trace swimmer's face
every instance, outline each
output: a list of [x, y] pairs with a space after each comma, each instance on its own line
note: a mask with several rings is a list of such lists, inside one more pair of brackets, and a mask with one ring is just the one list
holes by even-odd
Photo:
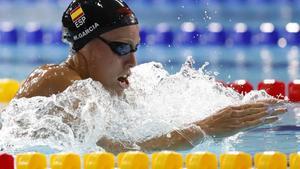
[[139, 27], [136, 25], [132, 25], [130, 26], [122, 27], [111, 31], [101, 35], [102, 40], [98, 38], [90, 42], [88, 46], [89, 50], [88, 55], [90, 56], [86, 56], [88, 65], [87, 64], [90, 77], [94, 80], [101, 82], [105, 88], [112, 92], [117, 94], [121, 94], [125, 89], [129, 87], [128, 77], [131, 74], [130, 69], [136, 65], [136, 59], [135, 52], [131, 52], [125, 55], [121, 56], [112, 50], [110, 46], [106, 43], [113, 42], [122, 42], [130, 45], [131, 49], [133, 49], [138, 45], [140, 41], [139, 32]]

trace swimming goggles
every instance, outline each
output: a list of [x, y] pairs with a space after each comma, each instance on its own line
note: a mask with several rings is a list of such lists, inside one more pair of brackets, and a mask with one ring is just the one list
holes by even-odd
[[128, 54], [132, 52], [136, 52], [138, 48], [138, 44], [134, 47], [130, 44], [123, 42], [109, 41], [99, 36], [97, 37], [110, 47], [113, 52], [120, 56], [123, 56]]

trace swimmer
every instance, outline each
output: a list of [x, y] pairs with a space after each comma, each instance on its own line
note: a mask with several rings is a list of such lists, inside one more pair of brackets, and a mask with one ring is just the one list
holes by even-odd
[[[131, 74], [130, 69], [136, 65], [136, 60], [135, 53], [140, 42], [138, 21], [132, 10], [121, 0], [73, 0], [64, 13], [62, 18], [63, 30], [63, 40], [71, 45], [71, 51], [69, 57], [59, 65], [45, 65], [38, 68], [26, 79], [15, 97], [16, 98], [40, 96], [48, 96], [62, 92], [75, 81], [90, 78], [101, 83], [112, 95], [121, 95], [123, 91], [129, 87], [129, 83], [128, 78]], [[277, 115], [285, 113], [287, 109], [279, 107], [270, 110], [269, 107], [278, 104], [278, 100], [265, 100], [238, 106], [231, 106], [218, 111], [213, 115], [202, 120], [196, 121], [187, 128], [173, 131], [164, 135], [134, 144], [144, 151], [163, 150], [167, 149], [178, 150], [188, 149], [200, 143], [206, 135], [216, 137], [223, 137], [232, 135], [240, 131], [276, 121], [278, 119]], [[123, 151], [129, 150], [135, 146], [125, 142], [120, 143], [116, 141], [103, 137], [96, 144], [108, 151], [117, 153]]]

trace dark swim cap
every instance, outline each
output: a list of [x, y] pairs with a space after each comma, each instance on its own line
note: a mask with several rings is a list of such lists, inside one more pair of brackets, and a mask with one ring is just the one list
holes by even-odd
[[135, 15], [125, 2], [121, 0], [73, 0], [64, 13], [62, 18], [63, 28], [63, 41], [71, 44], [73, 50], [77, 51], [84, 47], [88, 42], [101, 34], [112, 30], [120, 27], [138, 24], [138, 21]]

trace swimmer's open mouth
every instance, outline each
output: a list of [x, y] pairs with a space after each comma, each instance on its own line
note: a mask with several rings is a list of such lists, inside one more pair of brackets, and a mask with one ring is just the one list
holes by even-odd
[[125, 74], [127, 75], [124, 75], [118, 78], [117, 80], [119, 81], [119, 85], [124, 89], [127, 89], [129, 87], [129, 83], [128, 78], [130, 74]]

